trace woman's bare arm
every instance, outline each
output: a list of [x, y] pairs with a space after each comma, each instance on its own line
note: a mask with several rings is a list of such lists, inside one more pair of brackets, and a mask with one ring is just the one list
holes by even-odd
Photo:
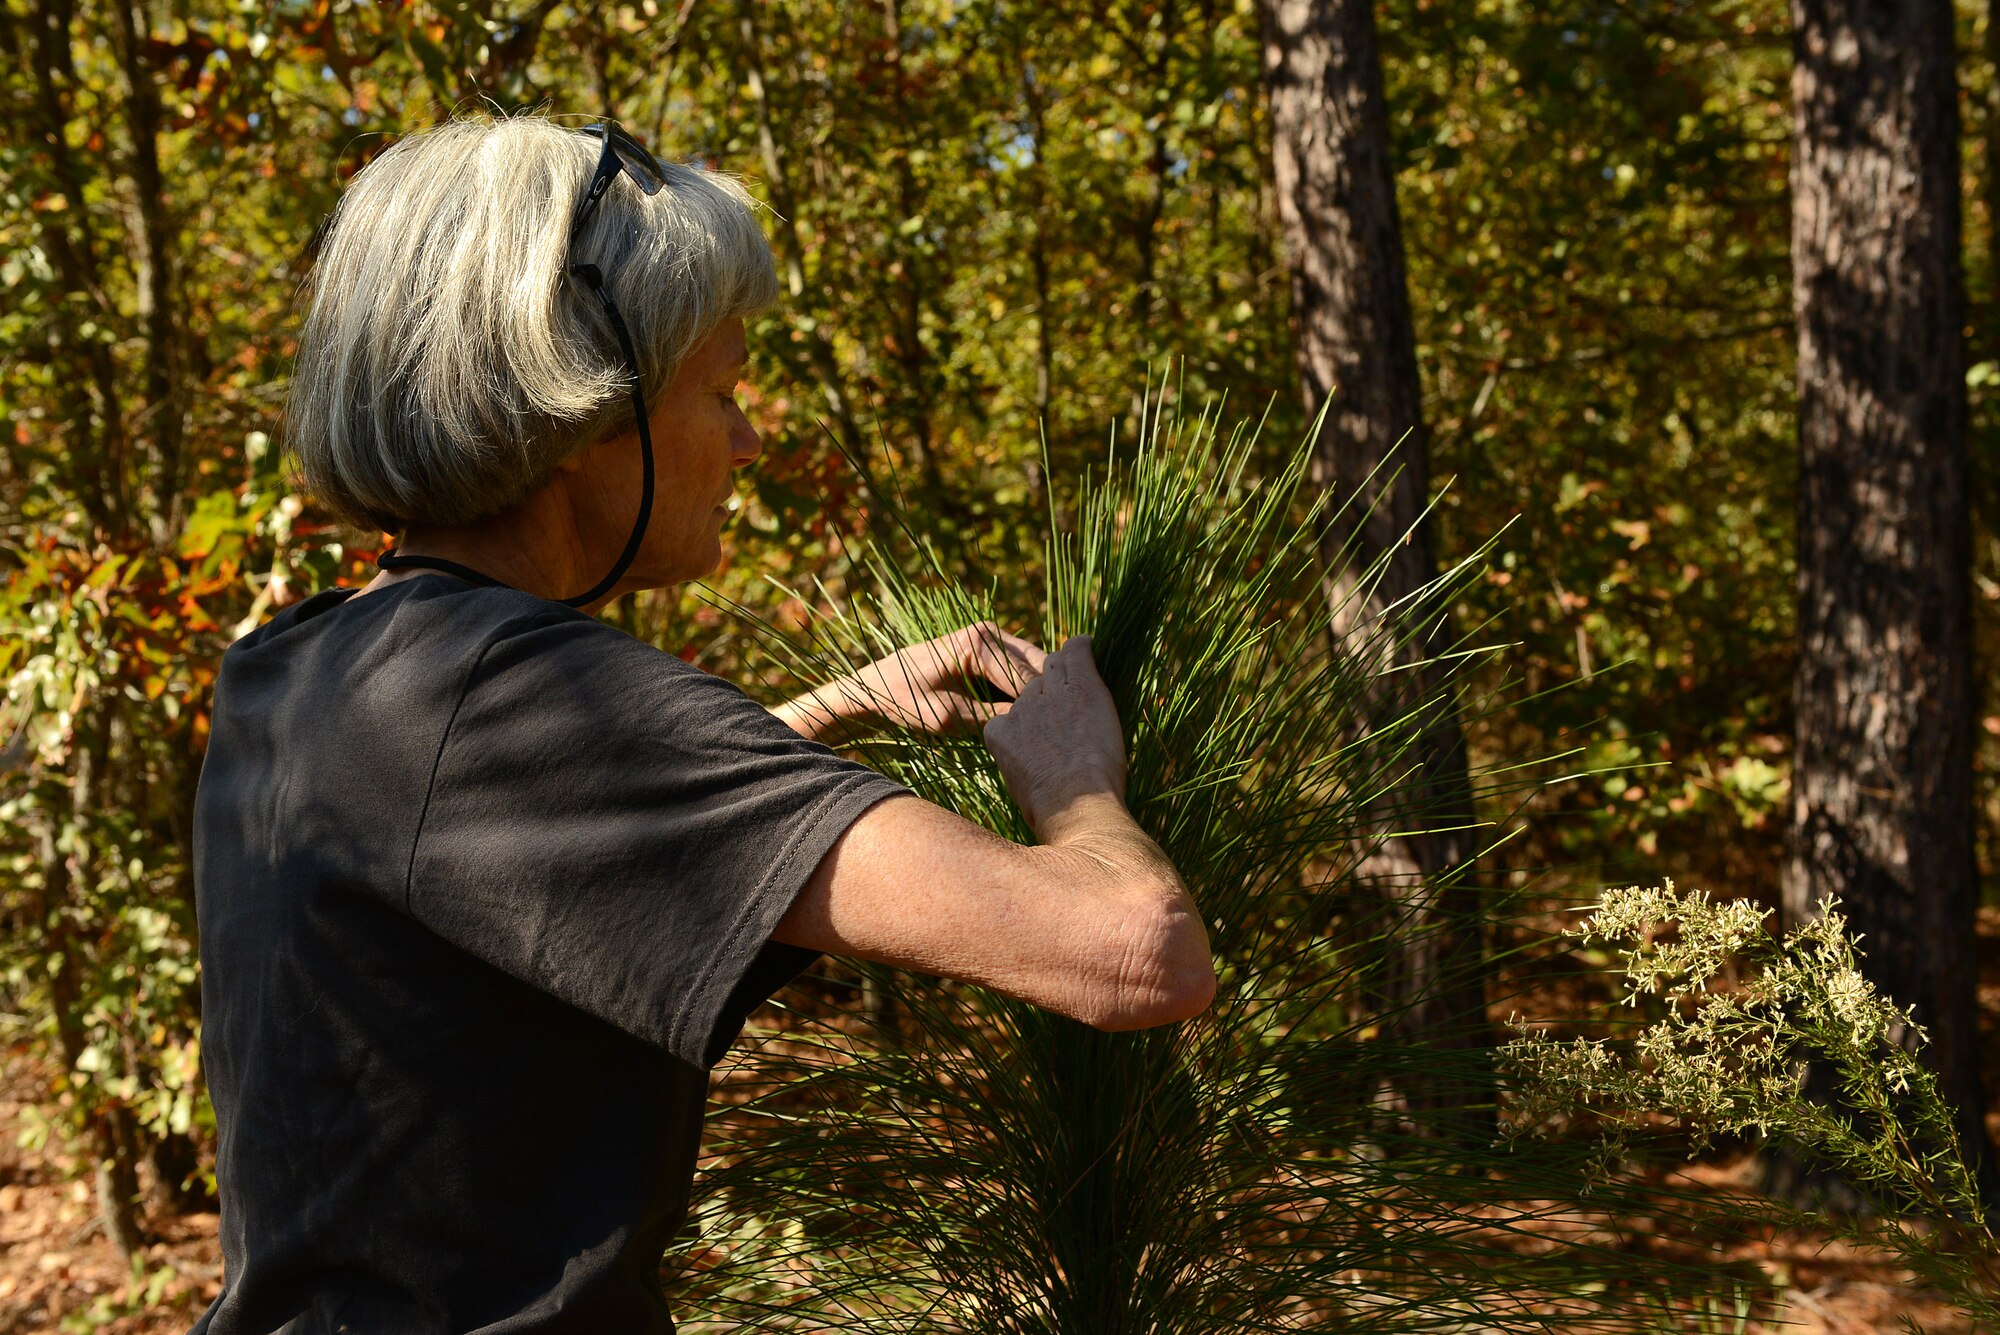
[[1020, 846], [913, 795], [888, 799], [865, 812], [830, 849], [773, 935], [779, 941], [976, 982], [1104, 1029], [1129, 1029], [1182, 1020], [1206, 1007], [1216, 987], [1205, 927], [1177, 872], [1157, 845], [1133, 822], [1123, 803], [1125, 756], [1116, 710], [1095, 669], [1088, 640], [1080, 637], [1045, 659], [1044, 669], [985, 725], [985, 737], [1039, 843]]
[[857, 732], [885, 725], [930, 732], [976, 732], [1005, 708], [967, 694], [967, 683], [985, 680], [1011, 697], [1039, 672], [1047, 655], [1037, 646], [988, 621], [977, 623], [899, 652], [778, 706], [772, 713], [803, 737], [835, 747]]
[[1138, 829], [1116, 797], [1097, 795], [1066, 810], [1050, 843], [1019, 846], [914, 795], [889, 798], [866, 811], [831, 848], [774, 932], [773, 939], [838, 955], [868, 959], [982, 985], [1111, 1031], [1183, 1020], [1206, 1007], [1216, 987], [1205, 928], [1177, 874], [1157, 846]]

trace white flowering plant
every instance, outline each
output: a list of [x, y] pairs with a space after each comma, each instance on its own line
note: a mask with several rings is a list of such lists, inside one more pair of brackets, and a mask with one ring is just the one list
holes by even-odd
[[[1658, 1016], [1631, 1038], [1556, 1041], [1515, 1018], [1517, 1037], [1503, 1051], [1515, 1087], [1505, 1125], [1507, 1137], [1546, 1136], [1593, 1117], [1600, 1140], [1594, 1171], [1608, 1178], [1631, 1150], [1634, 1135], [1677, 1123], [1690, 1135], [1690, 1158], [1722, 1134], [1754, 1134], [1775, 1139], [1846, 1178], [1880, 1207], [1881, 1214], [1841, 1219], [1789, 1217], [1897, 1251], [1916, 1274], [1982, 1322], [2000, 1321], [1994, 1278], [2000, 1247], [1956, 1132], [1952, 1109], [1917, 1054], [1928, 1039], [1910, 1014], [1863, 977], [1854, 940], [1836, 899], [1822, 900], [1818, 915], [1779, 937], [1766, 930], [1767, 909], [1747, 901], [1719, 901], [1669, 883], [1608, 891], [1594, 912], [1565, 935], [1618, 953], [1624, 1005]], [[1817, 1065], [1832, 1078], [1809, 1085], [1807, 1075]], [[1904, 1218], [1928, 1222], [1928, 1228], [1906, 1229]]]

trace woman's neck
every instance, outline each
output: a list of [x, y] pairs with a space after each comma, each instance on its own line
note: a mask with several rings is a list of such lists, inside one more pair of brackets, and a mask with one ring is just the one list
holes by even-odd
[[[570, 508], [556, 494], [560, 484], [545, 486], [509, 510], [461, 526], [413, 525], [396, 545], [399, 555], [432, 557], [462, 565], [499, 583], [558, 602], [594, 585], [613, 558], [595, 559], [580, 539]], [[364, 594], [425, 572], [422, 568], [382, 571], [360, 592]], [[607, 596], [584, 610], [593, 612], [611, 599]]]

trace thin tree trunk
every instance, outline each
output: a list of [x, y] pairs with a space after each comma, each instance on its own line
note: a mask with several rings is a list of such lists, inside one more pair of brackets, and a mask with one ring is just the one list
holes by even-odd
[[[804, 241], [800, 231], [795, 200], [772, 125], [754, 0], [740, 0], [738, 11], [739, 63], [755, 113], [759, 151], [772, 206], [778, 217], [775, 249], [786, 288], [795, 303], [805, 295]], [[816, 319], [805, 341], [809, 359], [841, 444], [858, 461], [870, 457], [846, 392], [836, 356], [824, 324]], [[878, 507], [870, 503], [871, 517]]]
[[[1374, 20], [1367, 0], [1263, 0], [1264, 82], [1270, 108], [1275, 189], [1288, 252], [1304, 402], [1309, 415], [1327, 409], [1313, 458], [1314, 483], [1336, 492], [1332, 505], [1354, 498], [1321, 534], [1322, 549], [1333, 571], [1385, 557], [1384, 576], [1372, 592], [1355, 590], [1350, 576], [1329, 590], [1340, 651], [1352, 651], [1350, 635], [1384, 607], [1423, 588], [1434, 576], [1431, 530], [1423, 516], [1427, 500], [1426, 442]], [[1392, 804], [1438, 832], [1387, 841], [1368, 858], [1362, 877], [1389, 901], [1383, 1000], [1400, 1033], [1422, 1041], [1453, 1046], [1484, 1045], [1484, 970], [1477, 898], [1459, 876], [1468, 861], [1471, 798], [1462, 734], [1454, 708], [1439, 712], [1416, 750], [1417, 771]], [[1448, 642], [1447, 609], [1436, 608], [1426, 631], [1393, 650], [1398, 662], [1424, 660]], [[1403, 705], [1437, 696], [1446, 688], [1441, 671], [1411, 673], [1416, 696], [1400, 687]], [[1453, 1094], [1410, 1091], [1416, 1102], [1446, 1107]]]
[[675, 75], [696, 0], [681, 0], [669, 36], [651, 55], [652, 77], [660, 91], [653, 133], [649, 142], [657, 149], [664, 143], [669, 110], [673, 104], [671, 92], [676, 86]]
[[[67, 130], [71, 115], [67, 92], [77, 84], [71, 41], [77, 18], [70, 0], [42, 0], [31, 14], [39, 139], [67, 208], [40, 212], [40, 235], [65, 290], [82, 294], [113, 324], [111, 303], [99, 281], [97, 247], [83, 190], [83, 173], [68, 145]], [[75, 355], [88, 372], [89, 400], [76, 393], [72, 401], [89, 407], [72, 415], [70, 449], [81, 465], [75, 475], [88, 480], [81, 493], [94, 526], [103, 534], [122, 534], [129, 519], [124, 489], [127, 439], [117, 391], [117, 374], [111, 351], [103, 339], [82, 339], [70, 319], [61, 315], [52, 323], [50, 337]]]
[[143, 433], [151, 438], [154, 476], [149, 518], [154, 542], [164, 544], [177, 535], [185, 519], [185, 499], [181, 482], [184, 427], [187, 399], [181, 341], [188, 335], [177, 329], [174, 231], [161, 168], [158, 143], [163, 118], [157, 86], [143, 49], [150, 27], [140, 0], [115, 0], [114, 9], [118, 27], [118, 52], [125, 81], [124, 114], [132, 143], [131, 180], [136, 225], [130, 229], [138, 313], [145, 331]]
[[[73, 867], [59, 840], [61, 817], [53, 809], [43, 812], [37, 833], [41, 883], [39, 919], [48, 931], [45, 980], [55, 1023], [58, 1051], [68, 1071], [78, 1070], [84, 1048], [83, 1003], [79, 983], [84, 964], [65, 909], [73, 892], [76, 870], [89, 875], [88, 865]], [[86, 1114], [100, 1216], [108, 1237], [128, 1260], [148, 1241], [140, 1220], [139, 1151], [137, 1129], [128, 1107], [108, 1102]], [[81, 834], [90, 823], [108, 737], [101, 708], [77, 720], [70, 775], [70, 821]], [[82, 865], [87, 845], [80, 838], [76, 857]]]
[[1952, 9], [1947, 0], [1794, 0], [1793, 249], [1800, 405], [1799, 612], [1793, 799], [1782, 896], [1790, 920], [1811, 916], [1824, 896], [1839, 896], [1864, 944], [1867, 974], [1930, 1031], [1929, 1058], [1960, 1112], [1959, 1133], [1990, 1191], [1994, 1183], [1977, 1055], [1970, 577], [1957, 92]]
[[[1143, 429], [1149, 402], [1156, 411], [1164, 394], [1164, 382], [1156, 392], [1153, 373], [1166, 374], [1167, 367], [1155, 367], [1150, 358], [1162, 341], [1153, 328], [1158, 297], [1159, 233], [1165, 214], [1171, 153], [1167, 138], [1167, 116], [1151, 117], [1146, 131], [1150, 138], [1144, 158], [1147, 188], [1143, 201], [1123, 223], [1134, 247], [1134, 281], [1131, 323], [1146, 377], [1131, 397], [1130, 416]], [[1166, 3], [1150, 16], [1143, 31], [1134, 23], [1115, 28], [1142, 74], [1138, 85], [1152, 91], [1161, 107], [1171, 105], [1178, 91], [1174, 79], [1175, 45], [1183, 16], [1180, 4]]]
[[[609, 68], [613, 39], [605, 24], [601, 4], [593, 3], [584, 8], [581, 39], [582, 56], [597, 103], [594, 109], [599, 115], [619, 119], [618, 100], [610, 78]], [[655, 137], [650, 144], [657, 152], [661, 142]]]
[[[946, 488], [935, 446], [932, 359], [924, 341], [925, 277], [922, 249], [915, 236], [903, 236], [900, 231], [889, 243], [896, 256], [892, 270], [898, 320], [894, 357], [899, 366], [906, 402], [902, 416], [917, 466], [923, 502], [938, 514], [959, 521], [942, 535], [956, 552], [963, 538], [960, 528], [967, 517]], [[894, 127], [895, 145], [892, 154], [900, 218], [913, 219], [923, 212], [923, 200], [910, 157], [915, 146], [908, 118], [891, 115], [885, 119]], [[906, 93], [902, 57], [901, 0], [882, 0], [884, 31], [882, 85], [900, 106]]]
[[[1992, 292], [2000, 292], [2000, 0], [1989, 0], [1984, 35], [1984, 53], [1988, 66], [1988, 82], [1986, 102], [1986, 133], [1982, 147], [1984, 172], [1983, 189], [1987, 226], [1986, 248], [1990, 307], [2000, 311], [2000, 299], [1995, 299]], [[1992, 326], [2000, 320], [1989, 313], [1989, 338], [1995, 333]]]
[[[1049, 417], [1054, 393], [1051, 267], [1049, 257], [1049, 197], [1045, 95], [1035, 76], [1032, 62], [1021, 61], [1021, 86], [1035, 158], [1027, 173], [1031, 223], [1029, 257], [1035, 295], [1035, 380], [1033, 399], [1036, 420], [1043, 442], [1049, 441]], [[1046, 481], [1042, 459], [1038, 456], [1027, 462], [1028, 507], [1039, 515], [1044, 510]]]

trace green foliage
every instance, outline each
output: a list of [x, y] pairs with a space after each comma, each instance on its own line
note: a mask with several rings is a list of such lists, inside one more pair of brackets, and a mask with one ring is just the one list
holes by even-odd
[[295, 564], [299, 515], [270, 442], [285, 342], [286, 271], [311, 225], [302, 164], [320, 151], [270, 134], [285, 71], [239, 8], [222, 4], [126, 32], [113, 6], [10, 3], [0, 15], [0, 105], [18, 133], [0, 147], [0, 428], [9, 440], [0, 464], [0, 984], [8, 1052], [38, 1055], [53, 1077], [27, 1135], [75, 1146], [80, 1167], [96, 1166], [106, 1224], [123, 1247], [138, 1244], [136, 1164], [167, 1141], [185, 1150], [154, 1158], [164, 1199], [201, 1197], [206, 1173], [193, 1148], [213, 1133], [199, 1072], [198, 995], [188, 822], [220, 648], [314, 578]]
[[59, 1326], [64, 1335], [90, 1335], [119, 1321], [158, 1312], [172, 1285], [179, 1275], [171, 1265], [161, 1265], [148, 1273], [136, 1265], [132, 1276], [122, 1289], [98, 1296], [63, 1318]]
[[[2000, 1248], [1957, 1138], [1954, 1113], [1916, 1053], [1927, 1039], [1909, 1015], [1864, 978], [1844, 918], [1830, 899], [1816, 916], [1778, 939], [1763, 930], [1768, 911], [1748, 901], [1711, 901], [1704, 892], [1679, 893], [1670, 882], [1662, 888], [1613, 890], [1569, 936], [1617, 948], [1626, 1004], [1660, 1016], [1627, 1041], [1576, 1039], [1566, 1045], [1524, 1032], [1505, 1052], [1522, 1085], [1513, 1117], [1515, 1134], [1550, 1134], [1584, 1113], [1601, 1134], [1597, 1180], [1606, 1180], [1634, 1134], [1672, 1118], [1686, 1125], [1698, 1152], [1716, 1135], [1752, 1132], [1781, 1139], [1853, 1181], [1893, 1214], [1929, 1221], [1931, 1232], [1911, 1232], [1896, 1217], [1840, 1221], [1848, 1234], [1900, 1253], [1917, 1274], [1982, 1322], [2000, 1321]], [[1833, 1075], [1826, 1095], [1808, 1085], [1808, 1072], [1820, 1064]]]
[[[970, 0], [392, 4], [5, 0], [0, 6], [0, 108], [19, 133], [0, 140], [0, 435], [0, 1011], [24, 1017], [0, 1039], [50, 1061], [49, 1127], [96, 1158], [106, 1116], [201, 1133], [187, 822], [216, 659], [229, 638], [295, 597], [365, 576], [380, 535], [335, 533], [283, 486], [282, 401], [310, 238], [349, 175], [389, 142], [457, 107], [616, 113], [667, 154], [746, 174], [767, 199], [788, 292], [754, 330], [750, 410], [766, 440], [716, 593], [791, 631], [847, 596], [896, 523], [868, 489], [901, 478], [940, 571], [1009, 625], [1044, 624], [1045, 543], [1077, 525], [1075, 503], [1050, 487], [1099, 458], [1098, 424], [1129, 410], [1141, 366], [1184, 364], [1183, 396], [1271, 406], [1270, 441], [1299, 438], [1284, 264], [1268, 192], [1256, 8], [1246, 0]], [[1459, 560], [1518, 515], [1507, 553], [1454, 587], [1465, 625], [1505, 615], [1508, 655], [1467, 664], [1475, 692], [1517, 678], [1520, 706], [1467, 719], [1474, 758], [1493, 766], [1591, 741], [1593, 780], [1535, 794], [1523, 861], [1663, 863], [1746, 888], [1769, 883], [1788, 773], [1793, 432], [1785, 190], [1787, 19], [1779, 0], [1395, 0], [1378, 11], [1435, 473], [1457, 475], [1439, 508], [1442, 552]], [[628, 598], [613, 614], [624, 627], [761, 692], [777, 692], [737, 622], [692, 594]], [[1961, 4], [1970, 184], [1983, 186], [1991, 112], [1980, 5]], [[1990, 217], [1970, 210], [1976, 330], [1992, 333]], [[1994, 457], [1996, 378], [1974, 368], [1980, 457]], [[1983, 573], [2000, 572], [1991, 476], [1980, 483]], [[1245, 476], [1282, 476], [1284, 460], [1249, 445]], [[2000, 583], [1987, 579], [1980, 629], [1993, 642]], [[1075, 607], [1049, 629], [1096, 623]]]
[[[1350, 875], [1382, 830], [1422, 831], [1431, 815], [1401, 799], [1418, 745], [1451, 697], [1398, 691], [1389, 647], [1411, 638], [1483, 568], [1464, 562], [1423, 594], [1370, 616], [1336, 648], [1314, 535], [1329, 498], [1304, 494], [1306, 449], [1269, 478], [1249, 472], [1253, 435], [1156, 416], [1130, 454], [1081, 485], [1073, 531], [1058, 527], [1045, 556], [1046, 641], [1088, 632], [1127, 729], [1130, 809], [1177, 865], [1208, 920], [1221, 985], [1212, 1009], [1184, 1026], [1110, 1035], [988, 992], [876, 971], [893, 1018], [875, 1027], [798, 1015], [744, 1058], [754, 1097], [721, 1122], [695, 1249], [674, 1281], [696, 1310], [730, 1328], [1013, 1332], [1216, 1332], [1330, 1326], [1353, 1331], [1628, 1329], [1651, 1284], [1687, 1279], [1583, 1246], [1540, 1256], [1514, 1239], [1573, 1199], [1574, 1164], [1509, 1156], [1437, 1135], [1454, 1113], [1492, 1098], [1481, 1052], [1395, 1041], [1365, 982], [1378, 951], [1436, 926], [1377, 920]], [[881, 589], [793, 661], [801, 686], [821, 686], [885, 651], [923, 641], [981, 615], [998, 591], [900, 575], [884, 560]], [[889, 731], [863, 747], [914, 790], [1012, 838], [1031, 837], [982, 744]], [[1428, 1115], [1398, 1105], [1396, 1093], [1418, 1075], [1454, 1106]], [[1354, 598], [1365, 603], [1382, 566], [1357, 567]], [[1446, 659], [1475, 664], [1486, 651], [1458, 644]]]
[[[1729, 801], [1724, 777], [1746, 758], [1785, 771], [1788, 749], [1794, 481], [1793, 351], [1787, 207], [1789, 23], [1783, 4], [1480, 0], [1448, 8], [1409, 0], [1389, 6], [1383, 42], [1419, 345], [1432, 398], [1433, 471], [1459, 476], [1443, 507], [1450, 551], [1513, 520], [1507, 552], [1470, 599], [1522, 641], [1507, 663], [1530, 690], [1500, 735], [1474, 739], [1491, 753], [1537, 749], [1579, 725], [1635, 760], [1669, 762], [1670, 770], [1565, 787], [1545, 800], [1566, 819], [1540, 823], [1541, 859], [1578, 868], [1606, 860], [1628, 865], [1594, 881], [1668, 864], [1744, 885], [1772, 874], [1782, 823]], [[1586, 689], [1536, 696], [1555, 683], [1587, 683]]]

